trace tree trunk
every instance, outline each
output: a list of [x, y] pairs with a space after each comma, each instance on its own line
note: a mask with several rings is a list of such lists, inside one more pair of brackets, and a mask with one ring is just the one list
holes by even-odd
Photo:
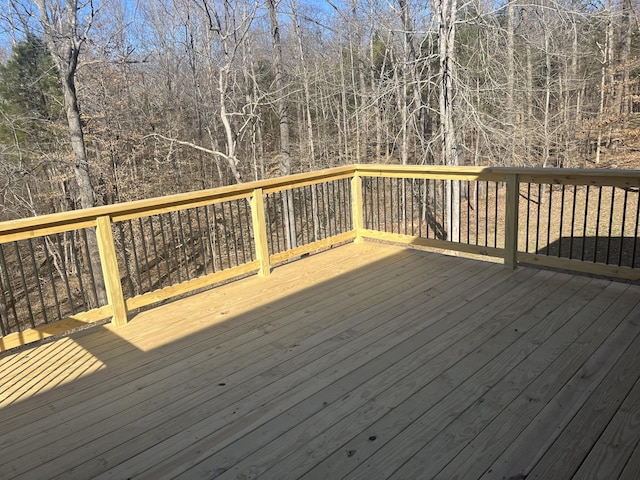
[[506, 109], [507, 127], [509, 134], [510, 141], [509, 146], [509, 154], [507, 162], [508, 165], [513, 165], [514, 161], [516, 144], [514, 136], [515, 130], [514, 92], [515, 88], [515, 44], [514, 40], [515, 32], [514, 20], [515, 14], [514, 0], [509, 0], [507, 6], [507, 47], [506, 58], [507, 62], [506, 69], [507, 92], [506, 105]]
[[[277, 12], [277, 6], [280, 0], [267, 0], [267, 5], [269, 12], [271, 27], [272, 41], [275, 57], [275, 82], [278, 93], [279, 91], [278, 103], [278, 111], [280, 131], [280, 170], [282, 175], [289, 175], [291, 171], [290, 140], [289, 133], [289, 123], [286, 96], [286, 82], [284, 76], [284, 67], [282, 55], [282, 49]], [[283, 195], [283, 207], [286, 232], [286, 237], [287, 249], [291, 249], [297, 247], [297, 239], [295, 223], [295, 213], [293, 199], [293, 194], [291, 190], [286, 190]]]
[[[77, 0], [68, 0], [65, 5], [64, 12], [60, 11], [61, 6], [47, 2], [47, 0], [36, 0], [44, 33], [45, 42], [52, 55], [58, 71], [62, 89], [71, 146], [74, 154], [74, 174], [79, 196], [81, 208], [88, 208], [95, 205], [95, 196], [89, 173], [89, 164], [85, 144], [75, 85], [75, 78], [80, 50], [85, 38], [81, 37], [77, 31], [77, 25], [78, 5]], [[87, 229], [87, 240], [90, 257], [91, 266], [95, 276], [97, 298], [101, 305], [106, 304], [107, 299], [98, 252], [98, 244], [95, 229]], [[61, 17], [55, 22], [51, 20], [57, 17]]]
[[[435, 0], [438, 23], [439, 43], [438, 47], [440, 68], [439, 73], [440, 92], [439, 96], [440, 118], [440, 128], [442, 151], [442, 164], [447, 165], [459, 165], [459, 161], [453, 115], [454, 105], [454, 68], [456, 59], [455, 54], [455, 38], [456, 0]], [[449, 180], [445, 183], [446, 223], [448, 240], [455, 242], [459, 241], [460, 235], [459, 214], [460, 208], [459, 182]]]

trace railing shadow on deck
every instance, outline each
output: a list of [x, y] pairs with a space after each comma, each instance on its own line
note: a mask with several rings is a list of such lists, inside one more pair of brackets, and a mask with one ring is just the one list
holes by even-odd
[[[117, 328], [110, 325], [104, 325], [82, 330], [43, 344], [32, 343], [17, 350], [0, 353], [2, 365], [4, 387], [0, 384], [5, 402], [19, 386], [17, 379], [20, 375], [11, 375], [13, 369], [19, 369], [21, 364], [34, 363], [43, 367], [40, 358], [51, 350], [56, 351], [51, 360], [59, 357], [62, 362], [79, 361], [78, 367], [85, 361], [101, 364], [101, 368], [90, 379], [78, 378], [70, 388], [74, 391], [86, 389], [80, 385], [84, 382], [98, 387], [101, 383], [99, 376], [103, 369], [106, 376], [117, 375], [143, 358], [158, 359], [170, 351], [177, 352], [183, 351], [188, 355], [193, 354], [192, 347], [197, 344], [206, 349], [206, 343], [217, 335], [250, 322], [254, 322], [256, 332], [268, 333], [269, 322], [260, 323], [257, 319], [273, 320], [278, 312], [292, 305], [299, 305], [294, 309], [289, 309], [289, 316], [323, 315], [321, 311], [314, 311], [310, 306], [324, 299], [325, 292], [331, 291], [343, 301], [366, 292], [361, 285], [369, 283], [384, 271], [385, 266], [392, 264], [403, 254], [395, 254], [323, 281], [272, 301], [267, 298], [254, 308], [246, 308], [246, 304], [256, 303], [249, 293], [235, 304], [222, 297], [218, 303], [215, 297], [221, 293], [213, 289], [146, 310], [133, 317], [126, 326]], [[184, 335], [174, 329], [165, 335], [154, 322], [154, 316], [178, 315], [182, 311], [181, 324], [204, 324], [204, 329]], [[243, 289], [242, 282], [250, 281], [253, 287], [259, 288], [271, 279], [253, 276], [225, 284], [226, 289]], [[47, 390], [47, 381], [54, 387], [64, 380], [55, 376], [56, 364], [48, 364], [50, 375], [38, 383], [37, 390]], [[145, 336], [153, 337], [158, 345], [149, 349], [137, 347], [136, 340]], [[11, 406], [6, 406], [1, 409], [4, 419], [9, 418]], [[36, 395], [30, 401], [48, 403], [50, 399], [41, 399]], [[79, 348], [84, 352], [81, 356], [66, 355], [70, 352], [79, 352]], [[244, 310], [234, 316], [234, 306]], [[147, 326], [146, 332], [135, 331], [143, 325]], [[132, 340], [127, 339], [130, 331], [136, 332]], [[27, 389], [23, 397], [32, 397]], [[66, 394], [62, 393], [55, 397], [63, 398]], [[353, 309], [351, 304], [344, 314]], [[190, 309], [190, 305], [196, 305], [196, 310]], [[79, 322], [78, 326], [85, 326], [85, 322]]]
[[[391, 318], [402, 314], [401, 291], [410, 279], [425, 279], [403, 294], [425, 299], [438, 297], [449, 287], [428, 282], [434, 275], [434, 254], [424, 253], [421, 261], [406, 263], [407, 255], [394, 249], [394, 253], [302, 288], [297, 288], [298, 281], [276, 274], [271, 278], [254, 277], [229, 284], [226, 293], [244, 290], [244, 299], [233, 295], [233, 302], [211, 290], [146, 312], [119, 329], [104, 327], [77, 333], [49, 344], [0, 356], [4, 377], [4, 405], [0, 410], [0, 443], [4, 450], [12, 442], [25, 443], [27, 457], [16, 462], [27, 462], [29, 452], [45, 441], [49, 447], [38, 452], [39, 463], [56, 458], [57, 467], [64, 464], [60, 459], [76, 457], [75, 449], [82, 448], [97, 437], [108, 437], [104, 451], [88, 457], [76, 474], [87, 468], [89, 478], [106, 464], [112, 466], [110, 455], [126, 459], [136, 454], [137, 450], [147, 448], [139, 435], [150, 435], [154, 425], [186, 413], [180, 409], [171, 410], [171, 403], [191, 399], [193, 407], [213, 412], [244, 398], [239, 393], [245, 382], [267, 385], [277, 378], [292, 374], [328, 355], [336, 362], [357, 352], [343, 347], [354, 337], [388, 324]], [[202, 327], [183, 334], [175, 329], [171, 338], [162, 339], [162, 330], [152, 323], [155, 315], [174, 317], [182, 312], [182, 325], [201, 323]], [[487, 270], [481, 261], [439, 258], [439, 271], [444, 272], [464, 261], [470, 276]], [[384, 275], [403, 276], [404, 282], [393, 288], [378, 288]], [[278, 286], [286, 281], [296, 290], [273, 300], [271, 295], [283, 292]], [[339, 314], [325, 315], [324, 304], [335, 306], [340, 303], [345, 305]], [[180, 421], [171, 428], [182, 430], [189, 426]], [[380, 317], [375, 324], [371, 321], [386, 309], [388, 318]], [[298, 382], [313, 382], [313, 368], [309, 375]], [[261, 293], [264, 298], [258, 306], [250, 306]], [[143, 336], [152, 336], [156, 340], [145, 344]], [[404, 259], [403, 267], [394, 270], [393, 266]], [[47, 474], [53, 476], [61, 472], [47, 469]], [[28, 430], [35, 436], [20, 438]], [[261, 291], [268, 282], [277, 284]], [[42, 362], [58, 359], [45, 367]], [[270, 367], [260, 366], [267, 358]], [[124, 441], [118, 432], [127, 431]], [[167, 438], [176, 432], [164, 431]]]
[[577, 260], [606, 265], [614, 265], [631, 268], [640, 267], [640, 237], [622, 237], [618, 236], [606, 237], [590, 237], [578, 236], [570, 238], [562, 238], [540, 248], [536, 253], [542, 255], [560, 258]]

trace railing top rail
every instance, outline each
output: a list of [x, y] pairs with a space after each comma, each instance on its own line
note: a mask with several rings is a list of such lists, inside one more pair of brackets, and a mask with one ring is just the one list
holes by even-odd
[[90, 227], [95, 225], [96, 219], [101, 216], [110, 216], [116, 220], [160, 212], [164, 210], [219, 200], [220, 199], [250, 197], [255, 189], [266, 188], [271, 190], [288, 188], [302, 182], [317, 182], [329, 179], [337, 175], [352, 174], [355, 170], [355, 166], [344, 166], [299, 174], [205, 190], [183, 193], [116, 204], [13, 220], [0, 223], [0, 241], [27, 232], [36, 232], [45, 233], [50, 229], [58, 230]]
[[510, 167], [455, 166], [421, 165], [390, 165], [370, 164], [364, 165], [360, 164], [353, 167], [360, 173], [386, 173], [399, 172], [412, 174], [417, 173], [425, 173], [461, 175], [471, 174], [484, 175], [496, 174], [501, 175], [516, 174], [532, 176], [557, 177], [598, 177], [623, 179], [632, 178], [640, 179], [640, 170], [598, 169], [556, 168]]
[[507, 175], [518, 174], [522, 181], [576, 184], [613, 185], [627, 187], [640, 187], [640, 170], [582, 169], [507, 167], [401, 165], [358, 164], [332, 168], [311, 172], [229, 186], [97, 207], [0, 222], [0, 242], [40, 235], [53, 231], [60, 231], [94, 226], [98, 217], [107, 215], [116, 220], [136, 217], [226, 199], [250, 197], [255, 189], [278, 190], [330, 179], [337, 176], [351, 175], [358, 173], [365, 175], [455, 176], [461, 179], [473, 178], [491, 180], [505, 180]]

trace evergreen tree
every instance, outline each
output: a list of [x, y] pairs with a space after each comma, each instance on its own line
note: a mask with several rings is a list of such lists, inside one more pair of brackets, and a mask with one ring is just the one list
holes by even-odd
[[62, 101], [57, 73], [48, 49], [40, 39], [29, 34], [26, 39], [13, 46], [11, 57], [5, 65], [0, 65], [0, 103], [3, 113], [0, 125], [0, 142], [14, 145], [24, 151], [25, 147], [37, 144], [40, 148], [53, 140], [55, 123], [61, 119], [63, 114]]

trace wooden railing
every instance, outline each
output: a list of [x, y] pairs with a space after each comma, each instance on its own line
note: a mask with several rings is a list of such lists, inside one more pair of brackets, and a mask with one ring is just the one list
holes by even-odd
[[640, 248], [638, 242], [640, 207], [640, 171], [357, 165], [209, 190], [0, 223], [0, 351], [69, 330], [85, 323], [111, 317], [115, 325], [125, 324], [136, 309], [243, 275], [254, 274], [268, 275], [272, 265], [341, 243], [367, 238], [500, 257], [509, 268], [523, 262], [633, 280], [640, 280]]

